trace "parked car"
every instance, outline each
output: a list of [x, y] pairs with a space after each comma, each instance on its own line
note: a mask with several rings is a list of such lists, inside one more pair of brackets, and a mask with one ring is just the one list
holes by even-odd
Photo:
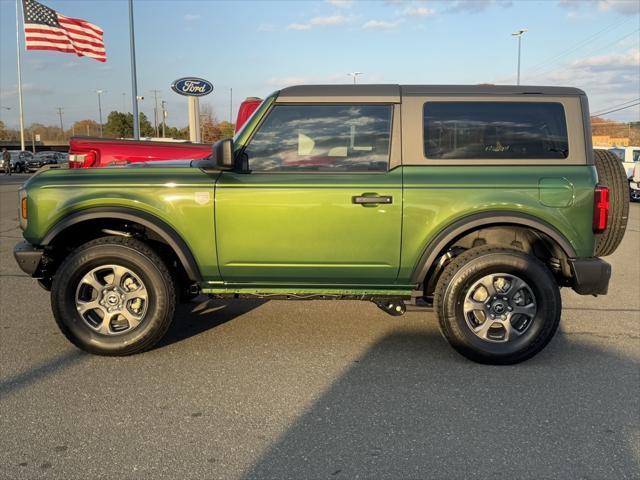
[[35, 154], [27, 163], [27, 167], [30, 172], [33, 172], [46, 165], [55, 165], [65, 160], [67, 154], [62, 152], [50, 151], [42, 151]]
[[241, 104], [239, 108], [235, 126], [235, 131], [239, 132], [253, 114], [258, 108], [262, 102], [262, 99], [255, 97], [247, 97]]
[[635, 163], [633, 170], [633, 175], [629, 178], [629, 182], [630, 200], [636, 202], [640, 201], [640, 161]]
[[507, 86], [334, 85], [289, 87], [269, 95], [235, 138], [218, 141], [211, 158], [195, 161], [143, 162], [120, 168], [47, 170], [37, 173], [20, 190], [20, 222], [25, 240], [13, 250], [19, 266], [51, 291], [52, 311], [62, 332], [75, 346], [98, 355], [127, 355], [146, 350], [160, 340], [172, 322], [177, 300], [199, 292], [219, 298], [347, 299], [372, 301], [390, 315], [404, 315], [407, 303], [436, 310], [443, 335], [460, 354], [480, 363], [509, 364], [523, 361], [540, 352], [555, 334], [561, 317], [560, 287], [569, 287], [581, 295], [606, 295], [612, 268], [603, 258], [616, 250], [626, 230], [628, 185], [620, 162], [612, 152], [591, 150], [588, 101], [581, 89], [557, 87]]
[[[19, 173], [23, 173], [27, 171], [27, 162], [31, 159], [33, 155], [31, 152], [25, 151], [10, 150], [9, 152], [11, 157], [10, 160], [11, 168], [12, 172]], [[4, 172], [4, 162], [0, 161], [0, 171]]]
[[[181, 159], [190, 160], [207, 158], [212, 154], [211, 145], [177, 141], [145, 141], [123, 140], [83, 137], [75, 137], [70, 140], [69, 161], [69, 168], [92, 168], [143, 162]], [[241, 128], [259, 106], [262, 100], [255, 97], [247, 97], [240, 106], [236, 122], [236, 132]]]
[[636, 146], [630, 146], [626, 147], [617, 147], [608, 149], [613, 153], [622, 161], [628, 178], [633, 176], [634, 167], [640, 160], [640, 147]]
[[206, 158], [211, 155], [212, 147], [208, 144], [197, 144], [186, 142], [144, 141], [112, 139], [85, 137], [74, 137], [70, 139], [69, 158], [69, 168], [90, 168], [123, 165], [133, 163], [175, 159], [182, 159], [189, 160]]

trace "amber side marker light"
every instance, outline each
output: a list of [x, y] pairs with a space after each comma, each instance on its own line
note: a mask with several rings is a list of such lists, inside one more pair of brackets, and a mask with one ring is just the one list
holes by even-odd
[[27, 210], [27, 198], [26, 196], [21, 198], [21, 204], [20, 208], [21, 214], [22, 219], [26, 220], [28, 211]]

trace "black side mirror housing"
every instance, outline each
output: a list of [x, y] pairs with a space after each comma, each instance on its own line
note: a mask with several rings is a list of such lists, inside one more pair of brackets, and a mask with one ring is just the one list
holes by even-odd
[[221, 170], [230, 170], [235, 167], [233, 143], [233, 139], [229, 138], [220, 140], [213, 145], [213, 149], [212, 160], [216, 167]]

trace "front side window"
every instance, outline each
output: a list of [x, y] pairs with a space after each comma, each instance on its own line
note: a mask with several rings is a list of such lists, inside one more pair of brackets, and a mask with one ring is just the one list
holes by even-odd
[[349, 172], [386, 171], [388, 167], [392, 109], [391, 105], [275, 105], [251, 140], [245, 151], [248, 157], [249, 169], [257, 171], [298, 171]]
[[568, 139], [564, 107], [559, 103], [533, 102], [462, 102], [427, 102], [424, 107], [424, 145], [426, 157], [432, 159], [562, 159], [568, 158]]

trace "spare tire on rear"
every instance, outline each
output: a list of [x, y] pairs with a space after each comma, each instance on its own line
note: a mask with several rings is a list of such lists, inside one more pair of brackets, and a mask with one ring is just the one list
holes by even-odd
[[608, 215], [607, 228], [603, 233], [596, 235], [595, 256], [609, 256], [616, 250], [623, 238], [626, 228], [628, 218], [629, 202], [628, 184], [624, 168], [619, 158], [614, 154], [606, 150], [594, 150], [594, 159], [598, 177], [598, 184], [609, 188], [610, 205]]

